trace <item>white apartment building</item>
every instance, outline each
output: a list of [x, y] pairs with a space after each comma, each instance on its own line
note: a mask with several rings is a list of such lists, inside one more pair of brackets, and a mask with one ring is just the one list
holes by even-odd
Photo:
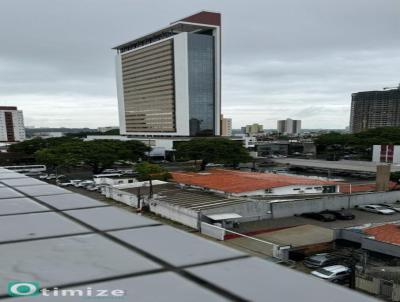
[[17, 110], [17, 107], [11, 106], [0, 106], [0, 142], [17, 142], [22, 141], [26, 139], [25, 129], [24, 124], [23, 113], [21, 110]]
[[297, 120], [288, 119], [284, 120], [279, 120], [277, 123], [277, 129], [279, 133], [284, 134], [299, 134], [301, 130], [301, 120]]
[[399, 164], [400, 162], [400, 146], [396, 145], [373, 145], [373, 152], [372, 161], [376, 163], [388, 163]]

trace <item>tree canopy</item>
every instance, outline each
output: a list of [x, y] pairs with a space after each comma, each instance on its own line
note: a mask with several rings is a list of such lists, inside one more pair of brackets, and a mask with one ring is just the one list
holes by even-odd
[[349, 134], [343, 134], [336, 132], [332, 132], [325, 134], [321, 135], [315, 140], [316, 144], [321, 145], [332, 145], [353, 146], [357, 146], [370, 147], [375, 144], [400, 144], [400, 128], [396, 127], [384, 127], [380, 128], [370, 129], [359, 133]]
[[56, 138], [46, 138], [48, 139], [40, 138], [35, 138], [27, 140], [14, 144], [10, 145], [8, 150], [11, 152], [24, 154], [27, 155], [33, 155], [39, 150], [46, 148], [50, 148], [66, 143], [73, 143], [81, 141], [77, 138], [67, 137], [58, 137]]
[[162, 180], [168, 180], [170, 177], [169, 172], [163, 167], [157, 164], [155, 164], [144, 161], [139, 163], [135, 165], [135, 170], [139, 175], [139, 179], [142, 180], [151, 180], [155, 179]]
[[208, 163], [213, 163], [230, 164], [236, 167], [239, 163], [248, 162], [252, 160], [247, 150], [243, 146], [241, 141], [235, 141], [224, 138], [195, 138], [186, 142], [181, 142], [177, 146], [177, 158], [184, 160], [202, 160], [201, 167], [203, 171]]
[[380, 128], [370, 129], [359, 133], [349, 134], [343, 134], [336, 132], [332, 132], [321, 135], [315, 140], [319, 154], [327, 154], [328, 156], [334, 154], [336, 158], [340, 158], [340, 155], [347, 153], [357, 154], [362, 159], [370, 159], [373, 145], [390, 144], [400, 144], [400, 128], [394, 127], [384, 127]]
[[144, 156], [145, 152], [149, 151], [149, 147], [138, 141], [97, 140], [89, 141], [73, 140], [65, 143], [39, 150], [35, 153], [36, 159], [38, 163], [42, 163], [51, 166], [72, 166], [82, 164], [90, 166], [94, 173], [100, 173], [103, 169], [110, 168], [117, 161], [121, 160], [132, 161], [136, 161]]

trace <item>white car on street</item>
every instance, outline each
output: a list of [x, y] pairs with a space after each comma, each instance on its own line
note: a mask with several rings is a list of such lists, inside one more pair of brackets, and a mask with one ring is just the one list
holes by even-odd
[[361, 210], [379, 214], [388, 215], [394, 214], [397, 213], [393, 210], [389, 208], [383, 206], [371, 204], [369, 205], [360, 205], [358, 208]]

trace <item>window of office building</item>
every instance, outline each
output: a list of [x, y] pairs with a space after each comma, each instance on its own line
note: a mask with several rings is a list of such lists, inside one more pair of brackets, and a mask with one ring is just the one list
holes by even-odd
[[189, 87], [189, 112], [190, 134], [192, 136], [207, 136], [214, 135], [215, 131], [215, 82], [214, 42], [214, 37], [209, 35], [201, 34], [188, 34]]

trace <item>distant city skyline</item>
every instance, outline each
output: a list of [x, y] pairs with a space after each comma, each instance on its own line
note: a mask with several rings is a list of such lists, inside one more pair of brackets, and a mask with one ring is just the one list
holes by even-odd
[[24, 111], [25, 124], [40, 127], [96, 127], [118, 124], [118, 111], [115, 78], [113, 46], [121, 42], [165, 26], [171, 21], [201, 10], [221, 11], [224, 31], [222, 37], [222, 113], [233, 120], [232, 128], [237, 129], [244, 125], [256, 123], [263, 124], [266, 129], [276, 128], [276, 121], [290, 116], [294, 119], [302, 119], [304, 129], [344, 129], [350, 123], [351, 94], [360, 91], [379, 90], [387, 86], [396, 86], [400, 80], [398, 71], [400, 66], [400, 24], [400, 2], [396, 0], [387, 0], [383, 6], [381, 0], [339, 0], [334, 2], [326, 0], [294, 0], [270, 1], [234, 2], [226, 0], [184, 1], [172, 0], [167, 2], [130, 0], [113, 1], [109, 0], [86, 1], [16, 0], [3, 0], [0, 4], [0, 36], [2, 43], [0, 54], [0, 105], [15, 106]]

